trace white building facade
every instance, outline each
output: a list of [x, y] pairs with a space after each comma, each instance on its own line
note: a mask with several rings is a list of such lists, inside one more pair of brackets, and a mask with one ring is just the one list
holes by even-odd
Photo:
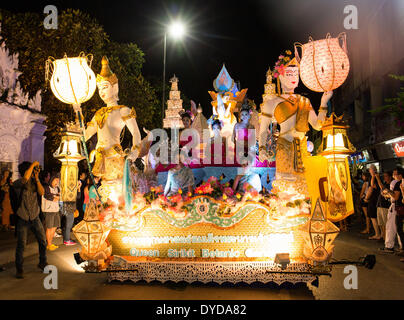
[[24, 161], [38, 161], [43, 167], [44, 155], [44, 134], [46, 127], [43, 123], [46, 118], [41, 112], [41, 91], [39, 90], [34, 97], [29, 98], [29, 95], [22, 90], [18, 78], [21, 73], [18, 70], [18, 54], [11, 55], [5, 44], [0, 34], [0, 171], [6, 168], [10, 169], [13, 173], [13, 180], [19, 178], [18, 169], [18, 164]]

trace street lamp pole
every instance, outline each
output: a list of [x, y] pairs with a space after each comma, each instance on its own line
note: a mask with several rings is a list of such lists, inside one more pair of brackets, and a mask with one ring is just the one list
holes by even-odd
[[167, 32], [165, 32], [164, 37], [164, 49], [163, 68], [163, 84], [162, 103], [162, 129], [164, 126], [164, 116], [165, 106], [164, 108], [165, 102], [165, 82], [166, 64], [166, 48], [167, 36]]

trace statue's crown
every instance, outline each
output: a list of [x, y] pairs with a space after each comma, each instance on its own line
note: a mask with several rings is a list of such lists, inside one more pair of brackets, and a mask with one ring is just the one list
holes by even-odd
[[101, 65], [102, 65], [100, 74], [97, 74], [97, 80], [96, 78], [97, 83], [105, 81], [109, 81], [111, 84], [112, 85], [118, 82], [118, 78], [116, 76], [112, 71], [109, 66], [109, 62], [107, 57], [105, 56], [103, 56], [101, 61]]
[[296, 58], [294, 57], [293, 59], [288, 62], [285, 66], [285, 67], [292, 66], [299, 66], [299, 64]]

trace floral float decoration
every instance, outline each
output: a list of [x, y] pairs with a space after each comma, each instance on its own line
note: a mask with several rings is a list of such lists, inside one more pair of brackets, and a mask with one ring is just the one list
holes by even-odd
[[234, 192], [230, 186], [229, 182], [223, 182], [223, 178], [210, 177], [194, 189], [193, 193], [185, 192], [180, 189], [178, 193], [168, 197], [164, 196], [162, 186], [152, 187], [148, 193], [143, 194], [137, 193], [133, 195], [132, 209], [129, 214], [125, 210], [123, 205], [113, 204], [103, 210], [101, 217], [101, 221], [113, 230], [130, 231], [138, 230], [144, 226], [145, 222], [144, 216], [149, 213], [153, 213], [169, 224], [181, 228], [187, 227], [199, 223], [210, 223], [220, 227], [229, 227], [240, 221], [249, 214], [257, 210], [262, 210], [266, 215], [266, 221], [269, 227], [275, 231], [298, 226], [307, 222], [310, 215], [310, 201], [303, 196], [292, 192], [288, 193], [269, 193], [265, 191], [260, 193], [248, 184], [244, 184], [241, 191]]

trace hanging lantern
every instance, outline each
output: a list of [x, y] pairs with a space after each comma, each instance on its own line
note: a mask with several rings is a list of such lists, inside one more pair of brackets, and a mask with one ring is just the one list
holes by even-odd
[[55, 158], [62, 162], [61, 175], [61, 200], [64, 202], [73, 202], [75, 203], [77, 195], [78, 169], [78, 162], [84, 158], [82, 151], [80, 137], [81, 139], [79, 128], [74, 124], [67, 124], [66, 127], [62, 133], [62, 137], [60, 145], [54, 154], [53, 154]]
[[96, 78], [94, 73], [90, 67], [94, 56], [90, 55], [85, 56], [83, 52], [77, 57], [68, 59], [65, 53], [64, 58], [55, 60], [54, 58], [50, 57], [46, 62], [46, 80], [50, 81], [51, 89], [56, 98], [65, 103], [70, 104], [79, 105], [89, 100], [94, 94], [96, 87]]
[[324, 213], [323, 208], [318, 198], [316, 204], [310, 219], [306, 224], [302, 226], [300, 230], [302, 231], [305, 243], [304, 251], [304, 255], [309, 259], [316, 262], [325, 262], [331, 257], [334, 247], [333, 242], [339, 233], [339, 229], [330, 221], [329, 221]]
[[[295, 43], [295, 55], [299, 61], [300, 65], [300, 77], [305, 86], [313, 91], [322, 92], [332, 91], [342, 85], [348, 76], [350, 65], [347, 54], [346, 41], [346, 33], [341, 33], [335, 38], [331, 38], [331, 34], [327, 34], [325, 39], [314, 41], [310, 36], [309, 42], [303, 45], [299, 43]], [[300, 45], [302, 49], [302, 57], [300, 59], [297, 49]], [[342, 40], [342, 46], [340, 46], [340, 40]]]
[[91, 260], [106, 259], [111, 253], [111, 246], [107, 247], [105, 242], [111, 229], [107, 227], [99, 220], [99, 213], [97, 205], [95, 201], [91, 200], [87, 207], [84, 215], [84, 219], [73, 228], [74, 235], [82, 246], [82, 251], [80, 254], [84, 260]]

